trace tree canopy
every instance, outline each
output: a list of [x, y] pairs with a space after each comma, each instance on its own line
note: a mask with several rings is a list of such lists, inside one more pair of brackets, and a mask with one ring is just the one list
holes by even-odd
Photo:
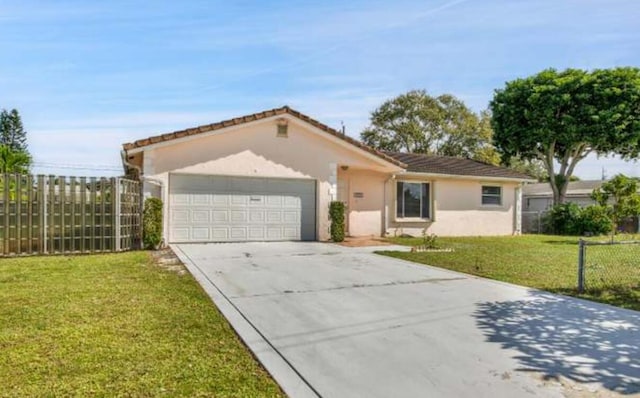
[[0, 173], [28, 173], [32, 162], [32, 158], [27, 149], [27, 139], [19, 113], [15, 108], [10, 111], [3, 109], [0, 113]]
[[7, 145], [12, 151], [28, 152], [26, 132], [23, 127], [22, 121], [19, 112], [15, 109], [8, 111], [4, 109], [0, 113], [0, 145]]
[[0, 144], [0, 173], [16, 173], [25, 174], [29, 172], [29, 168], [31, 164], [31, 157], [27, 152], [19, 151], [11, 149], [8, 145]]
[[387, 101], [371, 113], [371, 125], [361, 133], [361, 139], [364, 143], [377, 149], [400, 152], [420, 153], [471, 158], [495, 164], [499, 162], [499, 158], [491, 143], [492, 133], [490, 115], [485, 111], [480, 116], [472, 111], [460, 100], [449, 94], [432, 97], [423, 90], [414, 90]]
[[[547, 69], [533, 76], [508, 82], [505, 87], [496, 91], [490, 106], [492, 113], [493, 141], [504, 160], [516, 156], [523, 160], [540, 160], [547, 171], [554, 196], [554, 204], [563, 203], [567, 186], [577, 164], [591, 153], [602, 155], [617, 154], [626, 159], [636, 159], [640, 153], [640, 69], [629, 67], [588, 71], [573, 69], [562, 71]], [[560, 166], [556, 171], [554, 160]]]

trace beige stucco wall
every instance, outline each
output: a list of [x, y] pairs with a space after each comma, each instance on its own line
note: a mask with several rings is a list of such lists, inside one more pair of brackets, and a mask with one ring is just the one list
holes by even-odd
[[[200, 174], [307, 179], [317, 180], [317, 235], [320, 240], [329, 240], [328, 206], [336, 193], [337, 173], [340, 165], [346, 165], [351, 168], [369, 169], [388, 174], [400, 169], [385, 162], [374, 159], [369, 155], [342, 141], [303, 123], [294, 118], [289, 117], [288, 138], [276, 137], [277, 127], [276, 118], [268, 119], [224, 130], [214, 134], [145, 150], [143, 160], [146, 180], [144, 189], [147, 195], [161, 196], [165, 204], [165, 214], [168, 214], [168, 191], [169, 173]], [[163, 184], [162, 190], [153, 185], [149, 178], [159, 181]], [[165, 235], [168, 230], [168, 217], [165, 217]], [[378, 225], [378, 234], [382, 231]]]
[[383, 234], [385, 197], [386, 182], [391, 175], [387, 173], [383, 173], [350, 168], [347, 170], [338, 169], [338, 181], [339, 199], [345, 202], [347, 210], [347, 232], [349, 236], [380, 236]]
[[[433, 222], [404, 222], [396, 219], [395, 209], [396, 181], [390, 181], [387, 188], [388, 214], [389, 222], [387, 232], [390, 236], [405, 234], [420, 236], [426, 227], [426, 233], [447, 236], [512, 235], [515, 230], [515, 219], [516, 183], [474, 180], [450, 179], [439, 179], [398, 176], [398, 180], [412, 180], [430, 182], [432, 193], [432, 212]], [[502, 205], [498, 206], [481, 205], [481, 185], [501, 186], [503, 194]]]

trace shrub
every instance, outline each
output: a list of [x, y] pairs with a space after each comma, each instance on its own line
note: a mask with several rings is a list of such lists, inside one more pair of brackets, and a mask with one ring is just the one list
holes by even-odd
[[599, 235], [608, 233], [613, 228], [613, 222], [610, 216], [610, 212], [607, 207], [599, 205], [592, 205], [585, 208], [580, 208], [576, 203], [565, 203], [563, 204], [554, 206], [549, 212], [545, 219], [545, 226], [546, 232], [562, 235]]
[[545, 228], [546, 232], [561, 235], [581, 235], [580, 220], [582, 209], [577, 204], [570, 202], [562, 204], [556, 205], [551, 208], [544, 220]]
[[329, 217], [331, 222], [330, 231], [331, 239], [335, 242], [340, 242], [344, 241], [345, 235], [345, 207], [343, 202], [337, 201], [332, 201], [330, 204], [329, 213]]
[[143, 240], [144, 248], [149, 249], [157, 249], [160, 245], [162, 241], [162, 226], [163, 222], [162, 217], [162, 201], [157, 198], [147, 198], [144, 203], [143, 218]]
[[600, 235], [609, 233], [613, 228], [613, 222], [611, 218], [607, 207], [599, 205], [591, 205], [581, 210], [580, 225], [581, 233], [585, 235], [587, 233], [595, 235]]

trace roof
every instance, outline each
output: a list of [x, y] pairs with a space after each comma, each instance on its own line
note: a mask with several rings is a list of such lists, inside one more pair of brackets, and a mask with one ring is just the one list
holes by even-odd
[[407, 164], [407, 171], [412, 172], [466, 176], [483, 177], [499, 178], [523, 180], [535, 180], [530, 176], [508, 168], [493, 165], [474, 160], [464, 158], [440, 156], [421, 154], [394, 152], [384, 152], [395, 159]]
[[406, 164], [382, 152], [372, 148], [306, 115], [287, 106], [277, 108], [213, 123], [190, 128], [154, 136], [128, 143], [123, 144], [123, 149], [127, 151], [163, 142], [167, 142], [181, 138], [201, 134], [268, 118], [279, 115], [290, 115], [307, 123], [333, 136], [349, 143], [360, 149], [368, 152], [388, 162], [400, 167], [405, 168]]
[[[590, 196], [594, 189], [596, 189], [600, 187], [604, 181], [600, 180], [587, 180], [585, 181], [577, 181], [569, 182], [566, 194], [568, 196]], [[528, 184], [523, 187], [523, 196], [529, 196], [552, 197], [553, 193], [549, 183], [539, 183], [535, 184]]]

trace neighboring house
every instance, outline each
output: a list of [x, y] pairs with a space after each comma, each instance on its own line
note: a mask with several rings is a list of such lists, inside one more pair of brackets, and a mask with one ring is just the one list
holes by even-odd
[[[553, 205], [553, 193], [549, 183], [537, 183], [535, 184], [528, 184], [523, 187], [522, 194], [523, 196], [522, 231], [526, 233], [533, 232], [542, 232], [544, 215]], [[581, 207], [597, 204], [591, 197], [593, 191], [601, 187], [603, 180], [588, 180], [586, 181], [579, 181], [569, 182], [565, 197], [565, 202], [571, 202], [575, 203]], [[619, 226], [619, 230], [630, 233], [637, 233], [640, 229], [640, 221], [639, 217], [631, 217]]]
[[[523, 187], [523, 198], [524, 206], [523, 210], [529, 212], [545, 212], [553, 206], [553, 193], [550, 184], [546, 182], [544, 183], [528, 184]], [[572, 202], [577, 204], [583, 208], [596, 203], [591, 197], [593, 190], [599, 188], [604, 181], [600, 180], [593, 180], [591, 181], [579, 181], [569, 182], [566, 193], [566, 202]]]
[[145, 196], [160, 197], [164, 203], [164, 238], [166, 242], [262, 241], [275, 240], [329, 240], [329, 203], [333, 200], [345, 201], [348, 234], [352, 236], [376, 236], [405, 233], [420, 236], [424, 230], [440, 235], [512, 235], [520, 232], [521, 184], [530, 181], [530, 177], [511, 170], [465, 159], [396, 153], [386, 153], [375, 150], [287, 106], [221, 122], [148, 138], [123, 145], [123, 158], [128, 174], [136, 173], [142, 176]]

